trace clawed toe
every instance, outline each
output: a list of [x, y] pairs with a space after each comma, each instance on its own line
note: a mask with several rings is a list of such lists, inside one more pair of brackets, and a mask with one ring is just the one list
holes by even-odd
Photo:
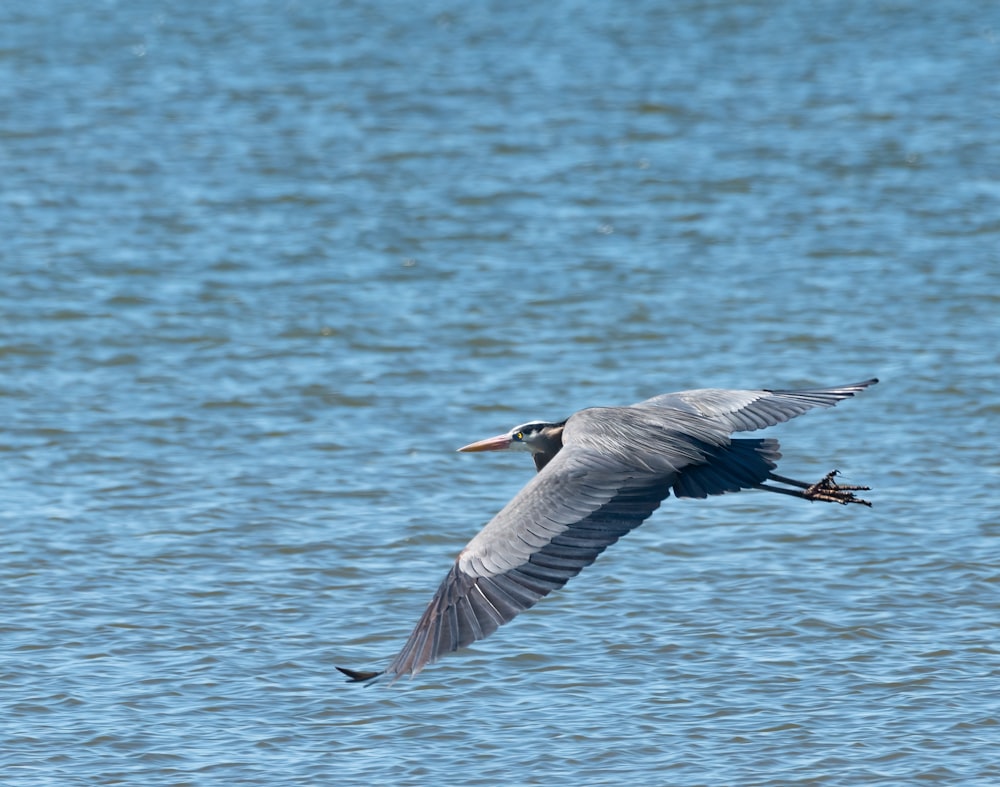
[[854, 495], [853, 491], [865, 491], [871, 487], [855, 485], [840, 485], [833, 480], [838, 474], [839, 470], [832, 470], [819, 481], [804, 489], [802, 494], [806, 499], [840, 503], [840, 504], [857, 503], [871, 507], [872, 503]]

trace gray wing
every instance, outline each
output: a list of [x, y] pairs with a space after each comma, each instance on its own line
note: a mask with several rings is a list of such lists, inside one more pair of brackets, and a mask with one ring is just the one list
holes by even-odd
[[[394, 678], [404, 674], [414, 674], [443, 655], [483, 638], [590, 565], [600, 553], [650, 516], [672, 489], [685, 496], [701, 496], [752, 487], [764, 480], [778, 455], [775, 440], [736, 441], [691, 433], [699, 422], [681, 415], [670, 429], [639, 408], [591, 408], [577, 413], [566, 424], [563, 449], [466, 546], [443, 581], [407, 641], [385, 671]], [[380, 673], [347, 673], [364, 680]]]
[[661, 408], [673, 412], [680, 412], [706, 419], [727, 432], [752, 431], [787, 421], [815, 407], [831, 407], [844, 399], [851, 397], [879, 381], [875, 378], [858, 383], [828, 388], [789, 390], [746, 390], [700, 389], [660, 395], [634, 405], [643, 408]]
[[[632, 472], [591, 453], [565, 447], [462, 551], [403, 647], [384, 672], [394, 677], [417, 672], [443, 655], [485, 637], [591, 564], [603, 550], [648, 518], [668, 494], [674, 477]], [[362, 678], [374, 677], [372, 673], [359, 673]]]

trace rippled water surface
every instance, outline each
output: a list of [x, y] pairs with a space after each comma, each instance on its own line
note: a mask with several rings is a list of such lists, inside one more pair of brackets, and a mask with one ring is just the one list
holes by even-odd
[[[991, 785], [1000, 783], [1000, 517], [996, 442], [1000, 288], [1000, 15], [989, 4], [953, 2], [494, 3], [75, 3], [46, 0], [0, 8], [0, 582], [0, 771], [4, 785], [288, 784]], [[524, 455], [457, 455], [453, 448], [535, 417], [558, 419], [588, 404], [621, 404], [684, 387], [781, 387], [852, 382], [874, 374], [883, 382], [857, 399], [772, 430], [783, 442], [782, 472], [809, 479], [837, 466], [848, 480], [872, 485], [873, 510], [820, 505], [751, 492], [704, 501], [672, 500], [577, 579], [487, 640], [389, 688], [346, 685], [333, 666], [378, 667], [400, 646], [459, 549], [533, 473]]]

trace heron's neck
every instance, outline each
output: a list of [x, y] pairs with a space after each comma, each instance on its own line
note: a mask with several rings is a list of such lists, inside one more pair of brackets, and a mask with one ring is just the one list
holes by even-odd
[[535, 446], [533, 452], [533, 458], [536, 468], [539, 472], [552, 460], [562, 447], [562, 436], [564, 424], [560, 424], [546, 429], [543, 435], [544, 439], [540, 441], [536, 440]]

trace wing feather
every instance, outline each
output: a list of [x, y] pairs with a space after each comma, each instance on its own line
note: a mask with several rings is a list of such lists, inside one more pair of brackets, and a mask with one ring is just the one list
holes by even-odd
[[[660, 395], [634, 405], [638, 408], [656, 408], [698, 416], [727, 431], [751, 431], [782, 423], [817, 407], [832, 407], [844, 399], [851, 397], [879, 381], [873, 378], [862, 382], [829, 388], [786, 390], [746, 390], [698, 389]], [[674, 417], [665, 413], [664, 418], [669, 419]]]
[[[530, 483], [465, 549], [436, 592], [409, 639], [385, 671], [394, 678], [419, 672], [423, 667], [446, 654], [485, 637], [579, 573], [625, 533], [642, 523], [669, 493], [673, 479], [621, 470], [612, 485], [605, 476], [593, 487], [605, 490], [588, 496], [592, 507], [575, 522], [560, 523], [561, 531], [550, 532], [544, 543], [534, 543], [532, 534], [549, 530], [538, 524], [539, 519], [562, 522], [573, 517], [551, 505], [532, 514], [526, 501], [559, 501], [554, 489], [570, 495], [571, 489], [594, 482], [580, 469], [581, 459], [563, 450], [532, 483], [541, 488], [540, 499]], [[521, 535], [517, 543], [494, 535], [515, 526]], [[513, 547], [516, 557], [504, 552]], [[500, 571], [491, 567], [505, 565]]]

